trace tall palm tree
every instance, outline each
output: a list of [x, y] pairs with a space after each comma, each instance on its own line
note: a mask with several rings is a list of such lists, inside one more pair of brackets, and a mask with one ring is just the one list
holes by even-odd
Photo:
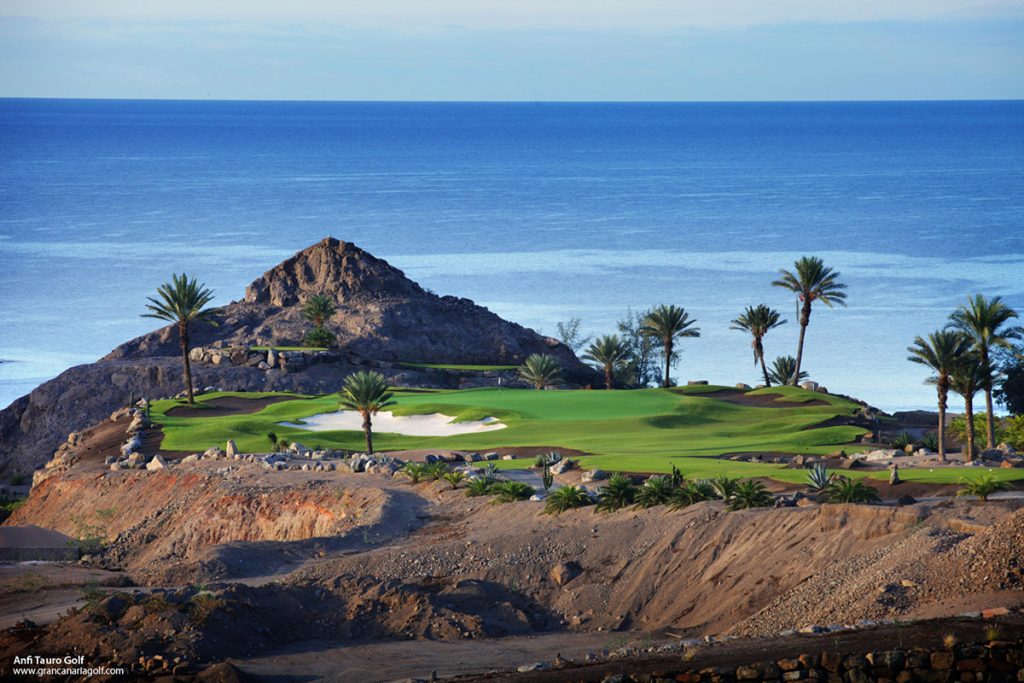
[[839, 273], [825, 266], [821, 258], [804, 256], [794, 263], [794, 271], [780, 270], [780, 279], [773, 281], [773, 286], [784, 288], [796, 293], [801, 304], [799, 321], [800, 329], [796, 362], [796, 372], [791, 383], [796, 384], [800, 372], [806, 329], [809, 323], [813, 301], [819, 300], [831, 308], [835, 304], [845, 305], [846, 294], [844, 290], [846, 285], [838, 282]]
[[675, 340], [679, 338], [700, 336], [700, 329], [692, 327], [697, 321], [689, 319], [689, 314], [684, 308], [673, 305], [660, 305], [647, 313], [643, 320], [642, 328], [643, 333], [660, 341], [665, 357], [665, 370], [663, 386], [667, 388], [670, 384], [670, 370], [673, 357], [673, 349]]
[[322, 295], [314, 295], [306, 299], [302, 310], [302, 314], [306, 319], [312, 321], [317, 328], [323, 328], [326, 322], [333, 316], [337, 309], [335, 302], [329, 297]]
[[194, 395], [189, 354], [190, 348], [189, 323], [200, 322], [216, 326], [216, 322], [212, 318], [212, 310], [205, 307], [214, 299], [214, 293], [196, 280], [184, 274], [172, 276], [171, 282], [162, 284], [156, 291], [159, 298], [147, 297], [149, 302], [146, 306], [151, 312], [142, 316], [168, 321], [177, 325], [183, 361], [188, 403], [194, 404]]
[[965, 355], [962, 363], [956, 367], [950, 375], [950, 389], [961, 396], [965, 401], [966, 460], [973, 460], [975, 451], [973, 399], [984, 383], [984, 374], [980, 359], [976, 353], [970, 352]]
[[745, 331], [751, 334], [753, 338], [751, 344], [753, 352], [755, 366], [760, 363], [766, 385], [771, 387], [771, 380], [765, 362], [763, 345], [762, 341], [767, 332], [786, 323], [779, 312], [762, 303], [755, 307], [749, 305], [741, 316], [731, 321], [730, 329]]
[[800, 371], [798, 376], [796, 373], [796, 360], [793, 356], [787, 355], [777, 357], [773, 362], [772, 368], [769, 372], [770, 378], [778, 384], [783, 385], [792, 383], [797, 384], [809, 377], [808, 373], [804, 371]]
[[364, 433], [367, 453], [373, 455], [372, 424], [371, 417], [382, 409], [395, 404], [385, 377], [379, 373], [371, 371], [360, 371], [348, 376], [345, 381], [341, 393], [341, 405], [346, 408], [358, 411], [363, 418], [362, 427]]
[[991, 353], [995, 348], [1011, 348], [1013, 340], [1020, 339], [1024, 333], [1020, 327], [1007, 327], [1010, 320], [1018, 317], [1017, 312], [1003, 303], [1000, 295], [987, 300], [982, 294], [976, 294], [950, 316], [950, 326], [967, 334], [971, 339], [980, 360], [983, 377], [982, 388], [985, 394], [986, 412], [986, 448], [990, 449], [995, 447], [994, 422], [992, 391], [993, 379]]
[[945, 461], [945, 414], [951, 377], [963, 363], [971, 347], [971, 340], [961, 332], [954, 330], [939, 330], [928, 335], [927, 339], [917, 336], [912, 346], [908, 347], [908, 360], [926, 366], [936, 374], [927, 381], [936, 385], [937, 389], [939, 416], [937, 432], [938, 444], [938, 453], [940, 461]]
[[631, 354], [627, 344], [617, 335], [606, 335], [598, 338], [586, 349], [583, 358], [599, 366], [604, 371], [606, 389], [613, 390], [615, 370], [630, 359]]
[[561, 365], [553, 355], [536, 353], [530, 355], [519, 369], [519, 374], [521, 378], [533, 385], [536, 389], [540, 390], [555, 383], [560, 379], [561, 371]]

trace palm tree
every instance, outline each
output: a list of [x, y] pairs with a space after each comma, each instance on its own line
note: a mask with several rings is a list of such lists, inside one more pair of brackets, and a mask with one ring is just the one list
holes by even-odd
[[162, 284], [156, 291], [159, 298], [147, 297], [149, 302], [146, 306], [151, 312], [142, 316], [168, 321], [177, 325], [184, 367], [188, 404], [194, 404], [194, 396], [189, 353], [190, 349], [189, 326], [190, 322], [200, 322], [216, 326], [216, 322], [212, 318], [212, 310], [205, 307], [214, 297], [213, 291], [184, 274], [172, 276], [171, 282]]
[[997, 348], [1012, 348], [1012, 340], [1020, 339], [1024, 334], [1024, 330], [1018, 327], [1006, 327], [1010, 320], [1018, 317], [1017, 312], [1003, 303], [1000, 295], [987, 300], [982, 294], [976, 294], [950, 316], [950, 326], [967, 334], [970, 338], [979, 357], [983, 376], [981, 387], [984, 391], [986, 404], [986, 449], [993, 449], [995, 440], [992, 392], [992, 377], [991, 352]]
[[798, 384], [809, 377], [809, 373], [801, 370], [798, 376], [796, 374], [796, 360], [793, 356], [788, 355], [777, 357], [773, 362], [772, 368], [769, 372], [770, 378], [778, 384], [782, 385], [793, 384]]
[[811, 314], [813, 301], [818, 300], [830, 307], [836, 304], [845, 306], [846, 293], [842, 291], [847, 286], [838, 282], [839, 273], [825, 266], [821, 258], [804, 256], [794, 263], [794, 273], [784, 269], [780, 270], [780, 279], [772, 282], [774, 286], [785, 288], [797, 293], [798, 299], [802, 304], [800, 311], [800, 329], [796, 362], [796, 370], [792, 379], [792, 384], [797, 384], [801, 366], [805, 335]]
[[751, 334], [753, 338], [751, 344], [753, 351], [755, 367], [760, 362], [766, 386], [771, 386], [771, 380], [765, 363], [762, 339], [769, 331], [786, 323], [779, 312], [763, 304], [754, 307], [748, 306], [742, 315], [731, 321], [730, 329], [745, 331]]
[[606, 335], [599, 338], [590, 345], [584, 353], [583, 358], [596, 364], [604, 370], [606, 389], [611, 390], [614, 384], [614, 374], [616, 369], [630, 358], [631, 354], [627, 345], [618, 335]]
[[363, 417], [362, 427], [364, 432], [367, 453], [373, 455], [372, 426], [371, 417], [383, 408], [394, 405], [393, 396], [383, 375], [372, 371], [361, 371], [348, 376], [345, 381], [341, 394], [341, 405], [346, 408], [358, 411]]
[[984, 383], [984, 375], [979, 357], [974, 353], [968, 352], [965, 356], [962, 363], [956, 367], [950, 376], [950, 389], [961, 396], [965, 401], [966, 460], [973, 460], [975, 451], [973, 399]]
[[970, 351], [971, 340], [962, 333], [954, 330], [941, 330], [929, 334], [928, 338], [916, 337], [912, 346], [908, 347], [909, 360], [932, 369], [936, 374], [927, 381], [935, 384], [937, 388], [939, 416], [937, 434], [937, 450], [940, 461], [945, 461], [945, 415], [951, 376], [964, 361], [966, 354]]
[[560, 379], [561, 371], [561, 365], [553, 355], [536, 353], [529, 356], [519, 370], [519, 376], [539, 390], [555, 383]]
[[303, 305], [302, 314], [306, 319], [314, 323], [317, 328], [323, 328], [326, 322], [333, 316], [337, 309], [335, 302], [329, 297], [322, 295], [315, 295], [308, 298]]
[[673, 305], [660, 305], [647, 313], [643, 320], [642, 329], [644, 334], [658, 339], [662, 345], [665, 357], [665, 371], [663, 384], [666, 388], [670, 386], [670, 368], [672, 363], [674, 342], [678, 338], [700, 336], [700, 329], [691, 327], [697, 322], [689, 319], [689, 315], [684, 308]]

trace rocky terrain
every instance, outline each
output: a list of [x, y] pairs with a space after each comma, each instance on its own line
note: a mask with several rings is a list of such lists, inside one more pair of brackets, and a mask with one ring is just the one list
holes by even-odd
[[[151, 469], [111, 468], [109, 452], [126, 434], [118, 416], [73, 438], [7, 524], [34, 524], [98, 542], [74, 569], [102, 572], [103, 584], [86, 585], [70, 605], [66, 586], [47, 603], [46, 593], [18, 591], [30, 567], [2, 576], [7, 610], [32, 620], [0, 635], [2, 654], [78, 651], [137, 670], [193, 672], [228, 657], [238, 668], [269, 676], [321, 675], [340, 680], [381, 680], [477, 672], [499, 665], [538, 671], [606, 657], [688, 652], [705, 639], [800, 637], [872, 629], [901, 620], [1024, 606], [1021, 569], [1024, 509], [1018, 500], [984, 503], [947, 499], [904, 506], [824, 505], [808, 501], [798, 507], [729, 512], [715, 500], [672, 512], [663, 506], [597, 514], [590, 507], [549, 517], [530, 501], [499, 505], [486, 497], [471, 498], [442, 481], [412, 484], [402, 475], [313, 467], [269, 472], [260, 462], [222, 457], [177, 459]], [[50, 605], [78, 606], [54, 622]], [[558, 476], [570, 482], [580, 474], [572, 469]]]
[[[242, 363], [195, 363], [196, 388], [211, 386], [224, 390], [281, 390], [320, 393], [336, 391], [344, 376], [358, 368], [378, 368], [395, 385], [459, 387], [462, 378], [457, 374], [404, 367], [400, 362], [494, 365], [516, 365], [534, 352], [554, 354], [565, 368], [565, 380], [583, 385], [597, 380], [597, 375], [581, 363], [565, 345], [500, 317], [467, 299], [434, 295], [406, 277], [400, 270], [350, 244], [329, 237], [272, 268], [248, 287], [244, 299], [215, 310], [216, 326], [195, 325], [191, 332], [193, 346], [241, 351]], [[170, 325], [121, 345], [97, 363], [73, 367], [0, 411], [0, 474], [27, 473], [46, 462], [67, 434], [94, 424], [135, 397], [174, 396], [183, 386], [177, 331]], [[325, 327], [339, 339], [332, 362], [262, 368], [245, 360], [250, 345], [298, 345], [311, 326], [301, 315], [302, 303], [311, 295], [328, 295], [336, 301], [339, 309]], [[139, 292], [139, 311], [143, 310], [145, 292]]]

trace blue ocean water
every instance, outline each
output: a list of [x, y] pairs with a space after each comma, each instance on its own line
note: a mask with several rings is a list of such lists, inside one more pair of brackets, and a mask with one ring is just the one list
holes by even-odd
[[621, 104], [349, 103], [36, 100], [0, 100], [0, 357], [0, 406], [72, 364], [90, 361], [154, 325], [141, 317], [145, 297], [172, 272], [189, 271], [216, 289], [219, 304], [242, 297], [245, 285], [283, 258], [329, 234], [355, 243], [388, 260], [433, 291], [467, 296], [508, 318], [553, 334], [556, 322], [578, 315], [590, 333], [607, 333], [628, 307], [638, 310], [662, 302], [684, 305], [699, 321], [703, 337], [685, 341], [677, 378], [757, 382], [747, 337], [727, 327], [746, 304], [766, 302], [788, 314], [790, 324], [766, 338], [768, 357], [794, 352], [797, 333], [792, 296], [769, 285], [777, 270], [803, 254], [818, 254], [841, 272], [850, 289], [848, 309], [815, 308], [808, 334], [805, 366], [822, 384], [890, 409], [931, 406], [934, 400], [922, 369], [907, 362], [905, 349], [915, 335], [939, 327], [953, 306], [973, 291], [1000, 294], [1024, 312], [1024, 102]]

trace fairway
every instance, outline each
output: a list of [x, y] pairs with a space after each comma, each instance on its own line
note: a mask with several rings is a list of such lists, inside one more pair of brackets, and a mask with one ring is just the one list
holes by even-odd
[[[463, 421], [495, 417], [508, 426], [498, 431], [438, 437], [412, 436], [374, 432], [375, 445], [378, 451], [430, 448], [479, 451], [518, 446], [574, 449], [585, 452], [582, 465], [613, 471], [668, 472], [674, 464], [688, 476], [768, 476], [787, 481], [802, 481], [806, 473], [775, 464], [738, 462], [714, 457], [728, 453], [755, 452], [823, 455], [847, 447], [847, 451], [865, 430], [849, 425], [817, 427], [834, 417], [851, 415], [861, 406], [842, 398], [791, 387], [776, 387], [746, 392], [742, 398], [754, 406], [721, 399], [739, 394], [727, 387], [699, 386], [682, 388], [621, 391], [535, 391], [522, 389], [424, 390], [395, 391], [395, 415], [442, 413]], [[153, 417], [164, 428], [164, 450], [199, 451], [233, 438], [243, 452], [266, 452], [269, 447], [267, 433], [312, 447], [362, 450], [364, 437], [360, 431], [308, 431], [280, 424], [339, 409], [337, 394], [314, 397], [294, 396], [250, 414], [183, 417], [172, 413], [180, 401], [154, 402]], [[904, 470], [904, 479], [955, 482], [966, 473], [963, 469]], [[197, 398], [200, 404], [225, 396], [253, 397], [285, 395], [252, 393], [212, 393]], [[996, 471], [999, 478], [1024, 478], [1021, 470]], [[501, 461], [501, 467], [527, 467], [531, 460]]]

